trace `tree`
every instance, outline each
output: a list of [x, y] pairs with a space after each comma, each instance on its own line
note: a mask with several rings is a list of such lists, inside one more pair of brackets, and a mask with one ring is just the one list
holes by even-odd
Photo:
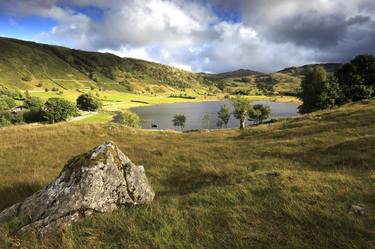
[[172, 121], [174, 125], [174, 126], [182, 128], [181, 129], [182, 132], [185, 126], [186, 120], [186, 119], [185, 115], [181, 114], [176, 114], [173, 119]]
[[373, 96], [375, 96], [375, 57], [368, 54], [356, 56], [351, 62], [345, 64], [336, 72], [336, 76], [341, 89], [343, 94], [343, 100], [346, 101], [350, 100], [354, 101], [371, 98]]
[[77, 99], [77, 105], [78, 109], [86, 111], [95, 111], [101, 108], [102, 106], [100, 99], [90, 94], [84, 93], [86, 94], [81, 94]]
[[246, 125], [245, 120], [246, 122], [246, 117], [248, 116], [248, 112], [250, 104], [248, 100], [247, 99], [243, 97], [237, 96], [237, 97], [233, 102], [234, 107], [234, 111], [233, 113], [235, 117], [236, 118], [240, 120], [240, 129], [244, 129]]
[[211, 128], [210, 127], [211, 115], [211, 113], [206, 113], [203, 118], [203, 120], [206, 124], [207, 125], [207, 129]]
[[8, 111], [13, 109], [16, 105], [16, 103], [14, 99], [6, 95], [1, 95], [0, 98], [0, 111]]
[[334, 77], [328, 77], [326, 72], [323, 67], [318, 66], [318, 67], [309, 68], [301, 84], [301, 92], [299, 98], [304, 102], [299, 108], [300, 113], [307, 113], [315, 111], [322, 109], [331, 108], [335, 106], [339, 101], [340, 89]]
[[43, 116], [48, 122], [53, 123], [67, 120], [68, 118], [77, 114], [77, 110], [75, 105], [72, 103], [64, 99], [60, 98], [49, 98], [45, 104], [44, 104], [42, 112], [43, 112]]
[[45, 120], [43, 116], [43, 108], [44, 102], [41, 98], [37, 97], [29, 97], [31, 98], [27, 98], [24, 100], [24, 104], [27, 108], [28, 106], [29, 111], [25, 112], [23, 116], [25, 122], [28, 123], [38, 122], [43, 121]]
[[42, 108], [44, 103], [42, 99], [38, 97], [29, 97], [24, 100], [23, 105], [29, 108], [29, 109], [32, 108]]
[[140, 119], [138, 115], [134, 113], [129, 111], [124, 111], [126, 112], [120, 112], [115, 115], [114, 120], [115, 123], [119, 123], [124, 125], [128, 127], [139, 128], [141, 127], [141, 124]]
[[220, 109], [218, 113], [218, 127], [222, 127], [222, 125], [225, 125], [226, 129], [228, 127], [228, 123], [230, 119], [231, 114], [229, 108], [227, 104], [224, 104]]
[[252, 106], [249, 109], [249, 118], [254, 120], [258, 122], [256, 123], [261, 123], [270, 116], [271, 110], [270, 106], [266, 106], [259, 104]]

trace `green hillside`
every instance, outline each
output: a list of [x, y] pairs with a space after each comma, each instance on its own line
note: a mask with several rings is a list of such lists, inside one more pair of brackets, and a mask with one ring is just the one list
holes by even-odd
[[[149, 206], [140, 206], [118, 210], [112, 213], [100, 214], [82, 220], [54, 236], [40, 239], [33, 232], [19, 237], [13, 234], [22, 223], [22, 219], [13, 219], [0, 225], [0, 248], [207, 248], [362, 248], [375, 248], [375, 177], [374, 170], [375, 100], [368, 102], [349, 104], [336, 109], [309, 114], [299, 118], [282, 120], [275, 123], [251, 127], [242, 132], [237, 129], [185, 133], [145, 131], [110, 125], [75, 125], [67, 123], [38, 126], [25, 125], [9, 127], [0, 129], [0, 174], [2, 178], [0, 185], [0, 210], [24, 199], [53, 180], [69, 158], [86, 151], [107, 140], [114, 141], [134, 163], [145, 166], [146, 174], [156, 192], [155, 201]], [[365, 214], [354, 214], [351, 210], [352, 205], [362, 205]]]
[[329, 63], [325, 64], [316, 64], [306, 65], [299, 67], [292, 67], [281, 70], [277, 72], [269, 73], [264, 73], [248, 70], [239, 70], [232, 72], [216, 74], [200, 74], [205, 78], [215, 83], [217, 87], [228, 93], [234, 94], [239, 93], [254, 95], [273, 94], [290, 95], [294, 95], [299, 91], [301, 82], [307, 69], [314, 66], [323, 66], [328, 73], [333, 73], [337, 71], [341, 64], [333, 63]]
[[210, 82], [195, 74], [172, 67], [146, 61], [128, 58], [122, 58], [108, 53], [88, 52], [61, 47], [5, 38], [0, 38], [0, 84], [10, 87], [21, 89], [38, 90], [55, 87], [62, 90], [66, 89], [85, 88], [101, 88], [110, 90], [154, 93], [159, 93], [179, 91], [189, 88], [205, 91]]

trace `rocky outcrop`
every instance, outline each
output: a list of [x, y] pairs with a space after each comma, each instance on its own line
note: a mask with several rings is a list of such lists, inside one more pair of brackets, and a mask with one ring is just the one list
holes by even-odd
[[154, 197], [154, 193], [146, 177], [143, 166], [137, 166], [112, 143], [106, 142], [86, 153], [75, 157], [67, 163], [57, 178], [47, 186], [26, 199], [25, 201], [14, 205], [0, 213], [0, 221], [12, 216], [26, 216], [30, 218], [30, 223], [20, 228], [19, 232], [23, 232], [31, 228], [38, 230], [42, 235], [48, 232], [60, 230], [64, 225], [69, 224], [79, 218], [98, 213], [108, 212], [124, 206], [150, 203]]

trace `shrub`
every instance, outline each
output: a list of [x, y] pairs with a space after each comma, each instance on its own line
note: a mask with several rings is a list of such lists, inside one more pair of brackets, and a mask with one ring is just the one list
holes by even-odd
[[0, 117], [0, 127], [4, 127], [8, 126], [12, 124], [9, 120], [1, 116]]
[[15, 113], [7, 111], [1, 111], [0, 114], [0, 119], [3, 126], [6, 126], [11, 124], [15, 124], [22, 123], [23, 121], [23, 112], [19, 112]]
[[218, 127], [222, 127], [224, 124], [227, 129], [227, 127], [231, 114], [229, 110], [229, 108], [225, 103], [220, 109], [218, 113], [218, 121], [217, 125]]
[[124, 111], [126, 112], [120, 112], [116, 114], [114, 118], [114, 122], [117, 123], [122, 124], [128, 127], [139, 128], [141, 127], [140, 119], [138, 115], [134, 113], [129, 111]]
[[51, 91], [58, 92], [59, 90], [59, 88], [55, 87], [54, 86], [51, 90]]
[[43, 116], [48, 122], [53, 123], [67, 120], [69, 117], [77, 115], [77, 110], [74, 104], [64, 99], [60, 98], [49, 98], [46, 103], [45, 103], [42, 111], [43, 115]]
[[23, 105], [29, 108], [29, 109], [32, 108], [42, 108], [44, 103], [44, 102], [41, 98], [37, 97], [29, 97], [24, 100]]
[[251, 106], [249, 109], [249, 118], [254, 120], [258, 122], [259, 123], [261, 123], [265, 120], [269, 118], [271, 111], [271, 110], [270, 106], [266, 106], [259, 104], [257, 105]]
[[22, 80], [25, 81], [31, 81], [32, 80], [32, 76], [31, 73], [28, 73], [22, 77]]
[[12, 110], [15, 106], [16, 108], [16, 104], [15, 100], [10, 97], [6, 95], [2, 95], [1, 97], [0, 95], [0, 111], [5, 111]]
[[79, 96], [76, 101], [78, 109], [86, 111], [95, 111], [101, 108], [102, 106], [100, 99], [90, 94], [86, 94], [86, 93]]
[[23, 113], [23, 118], [24, 122], [28, 123], [41, 122], [46, 121], [45, 117], [42, 115], [44, 115], [43, 110], [42, 108], [30, 107], [32, 108], [28, 109], [30, 110]]
[[15, 89], [8, 88], [0, 85], [0, 95], [5, 95], [15, 100], [21, 100], [23, 99], [23, 95], [22, 94], [19, 90]]
[[181, 114], [176, 114], [173, 119], [172, 121], [174, 126], [176, 127], [180, 127], [181, 129], [182, 132], [185, 126], [186, 120], [186, 119], [185, 115]]

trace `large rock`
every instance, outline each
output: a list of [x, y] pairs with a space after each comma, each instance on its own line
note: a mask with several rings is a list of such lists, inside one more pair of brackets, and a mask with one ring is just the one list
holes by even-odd
[[94, 213], [100, 213], [112, 211], [120, 207], [131, 205], [150, 203], [154, 197], [154, 193], [146, 177], [143, 166], [138, 166], [132, 163], [131, 160], [122, 153], [117, 146], [110, 142], [106, 142], [95, 148], [87, 153], [77, 156], [70, 160], [56, 179], [46, 187], [27, 198], [24, 202], [18, 203], [5, 210], [0, 213], [0, 221], [12, 216], [25, 216], [30, 217], [30, 223], [20, 229], [19, 232], [23, 232], [33, 227], [42, 234], [52, 231], [56, 231], [76, 220], [80, 217], [88, 216]]

